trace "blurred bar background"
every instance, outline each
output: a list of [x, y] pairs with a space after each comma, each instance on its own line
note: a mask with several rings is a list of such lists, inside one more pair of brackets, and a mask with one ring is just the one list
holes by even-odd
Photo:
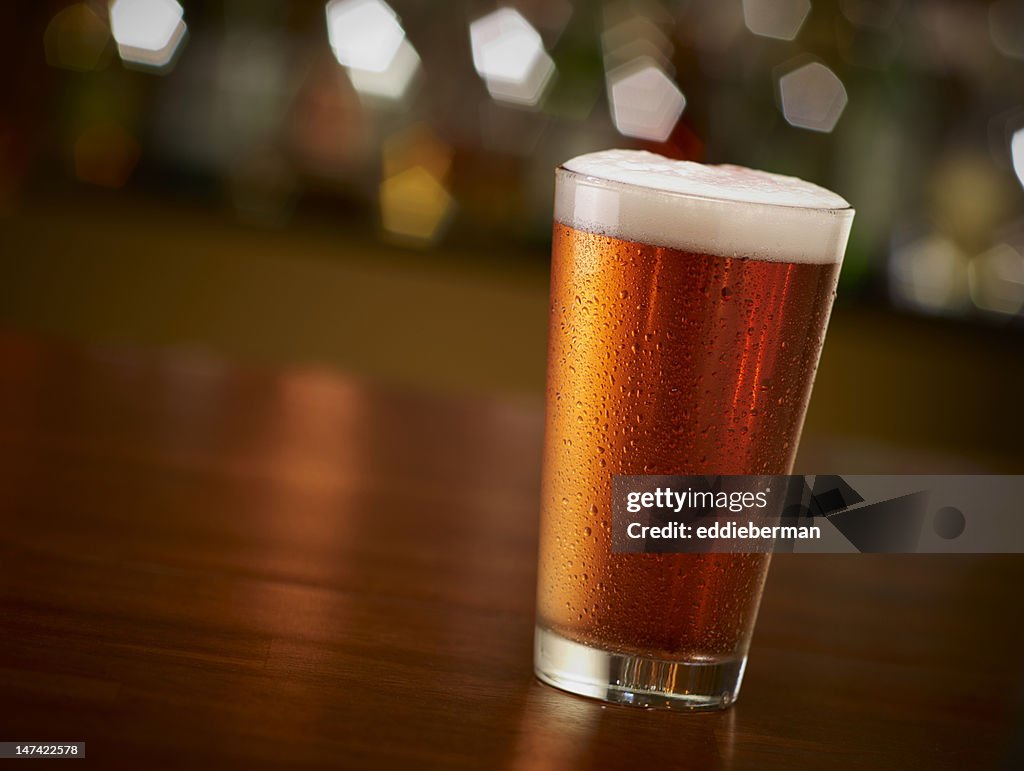
[[222, 1], [90, 0], [0, 3], [0, 325], [52, 338], [209, 351], [256, 364], [315, 364], [434, 389], [501, 392], [539, 401], [543, 390], [553, 167], [573, 155], [614, 146], [646, 148], [678, 158], [743, 164], [803, 177], [839, 191], [858, 211], [807, 427], [803, 470], [814, 472], [815, 448], [837, 444], [885, 469], [888, 455], [914, 450], [922, 471], [986, 469], [1020, 471], [1024, 381], [1024, 1], [764, 0], [433, 2], [426, 0]]

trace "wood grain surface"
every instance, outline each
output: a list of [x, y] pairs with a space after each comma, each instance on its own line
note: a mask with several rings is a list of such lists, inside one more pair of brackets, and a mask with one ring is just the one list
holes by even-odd
[[729, 712], [702, 714], [648, 712], [575, 698], [536, 683], [531, 669], [541, 405], [410, 392], [309, 369], [255, 372], [203, 354], [69, 347], [0, 335], [0, 741], [86, 741], [89, 767], [119, 769], [180, 768], [625, 768], [1021, 768], [1024, 560], [1011, 557], [782, 556], [772, 566], [742, 697]]

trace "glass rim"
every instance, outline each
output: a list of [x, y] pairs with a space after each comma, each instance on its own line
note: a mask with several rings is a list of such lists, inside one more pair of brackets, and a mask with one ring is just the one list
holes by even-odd
[[650, 194], [726, 205], [764, 207], [847, 217], [853, 217], [857, 211], [849, 204], [845, 207], [823, 207], [773, 203], [766, 201], [748, 201], [661, 189], [639, 185], [635, 183], [612, 180], [583, 173], [567, 168], [563, 163], [555, 167], [556, 180], [560, 175], [571, 176], [597, 187], [608, 188], [622, 187], [634, 191], [640, 191]]

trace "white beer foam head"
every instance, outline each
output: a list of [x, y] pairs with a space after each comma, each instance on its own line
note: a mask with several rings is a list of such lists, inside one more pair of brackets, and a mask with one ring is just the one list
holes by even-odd
[[796, 178], [734, 166], [715, 166], [672, 160], [646, 151], [609, 150], [578, 156], [565, 163], [559, 173], [555, 205], [555, 219], [576, 229], [648, 244], [723, 256], [794, 262], [834, 263], [842, 260], [854, 212], [843, 198], [821, 187]]

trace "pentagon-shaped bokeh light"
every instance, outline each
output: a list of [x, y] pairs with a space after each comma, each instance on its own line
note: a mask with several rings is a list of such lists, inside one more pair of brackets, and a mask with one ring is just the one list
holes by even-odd
[[354, 88], [361, 94], [365, 96], [394, 101], [402, 100], [420, 69], [421, 58], [408, 40], [403, 40], [389, 66], [384, 72], [378, 72], [353, 68], [348, 69], [349, 78]]
[[117, 44], [119, 55], [124, 62], [144, 67], [158, 69], [167, 68], [172, 62], [186, 32], [182, 6], [174, 0], [114, 0], [109, 8], [111, 32]]
[[784, 40], [793, 40], [801, 28], [811, 8], [810, 0], [743, 0], [743, 17], [747, 28], [756, 35]]
[[1010, 147], [1012, 163], [1015, 173], [1022, 186], [1024, 186], [1024, 128], [1017, 130], [1012, 136], [1010, 143]]
[[510, 8], [502, 8], [472, 22], [470, 26], [470, 37], [474, 67], [487, 86], [489, 92], [495, 100], [523, 106], [535, 106], [541, 101], [555, 73], [555, 64], [544, 47], [540, 34], [518, 11]]
[[613, 121], [618, 131], [626, 136], [661, 142], [669, 137], [686, 105], [686, 99], [676, 84], [650, 59], [642, 58], [621, 66], [608, 73], [608, 91]]
[[374, 73], [382, 73], [388, 70], [401, 47], [405, 34], [394, 11], [382, 0], [332, 0], [326, 7], [328, 38], [335, 57], [342, 66]]
[[796, 127], [825, 133], [832, 132], [848, 101], [846, 89], [840, 79], [826, 66], [818, 62], [812, 62], [799, 67], [782, 76], [779, 81], [781, 108], [786, 121]]

